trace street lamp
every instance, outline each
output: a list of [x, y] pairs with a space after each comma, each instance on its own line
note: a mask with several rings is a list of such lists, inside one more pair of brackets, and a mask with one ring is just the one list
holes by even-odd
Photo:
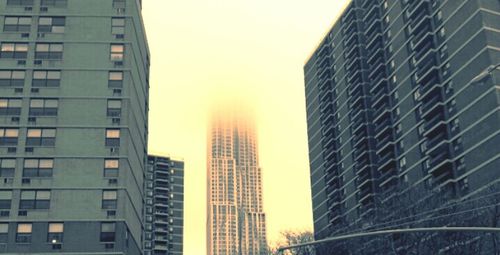
[[471, 83], [477, 83], [481, 81], [490, 76], [492, 72], [500, 67], [500, 63], [495, 64], [497, 65], [491, 65], [485, 70], [479, 74], [471, 80]]

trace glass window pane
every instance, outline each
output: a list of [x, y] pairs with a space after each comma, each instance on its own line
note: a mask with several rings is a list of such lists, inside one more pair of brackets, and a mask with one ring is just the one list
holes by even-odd
[[16, 164], [16, 160], [14, 159], [3, 159], [1, 162], [1, 167], [4, 168], [15, 168]]
[[44, 104], [44, 100], [40, 99], [32, 99], [30, 102], [30, 107], [35, 108], [42, 108]]
[[35, 159], [25, 159], [24, 164], [24, 168], [38, 168], [38, 166], [39, 160]]
[[0, 79], [10, 79], [11, 77], [12, 72], [10, 71], [0, 71]]
[[46, 200], [50, 199], [51, 195], [50, 191], [37, 191], [36, 195], [36, 199], [39, 200]]
[[120, 138], [120, 130], [107, 130], [106, 133], [106, 138]]
[[47, 72], [45, 71], [34, 71], [33, 76], [34, 79], [46, 79], [47, 77]]
[[101, 226], [101, 232], [115, 232], [115, 223], [102, 223]]
[[28, 224], [18, 224], [17, 233], [31, 233], [32, 231], [32, 224], [30, 223]]
[[56, 135], [56, 130], [54, 129], [44, 129], [42, 133], [42, 137], [55, 137]]
[[60, 233], [64, 232], [64, 224], [62, 223], [51, 223], [49, 224], [49, 228], [48, 232], [51, 233]]
[[25, 71], [13, 71], [12, 74], [12, 78], [15, 79], [24, 79], [25, 77]]
[[118, 168], [119, 166], [119, 160], [105, 160], [105, 168]]
[[122, 53], [124, 50], [124, 46], [122, 45], [111, 45], [111, 52], [116, 53]]
[[36, 51], [41, 52], [48, 52], [49, 50], [49, 44], [37, 44], [36, 47]]
[[51, 159], [42, 159], [41, 161], [40, 159], [39, 166], [41, 168], [53, 168], [53, 160]]
[[4, 137], [5, 135], [5, 129], [0, 129], [0, 137]]
[[28, 44], [20, 43], [16, 44], [15, 45], [15, 51], [23, 52], [27, 52], [28, 50]]
[[40, 129], [29, 129], [27, 135], [27, 137], [41, 137], [42, 133], [42, 130]]
[[21, 194], [21, 199], [24, 200], [34, 200], [35, 198], [35, 196], [36, 192], [34, 191], [22, 191]]
[[12, 43], [3, 43], [1, 46], [1, 51], [5, 52], [6, 51], [14, 51], [15, 45]]
[[52, 18], [48, 17], [40, 17], [39, 20], [39, 25], [51, 25], [52, 23]]
[[121, 107], [121, 100], [109, 100], [108, 103], [108, 108], [116, 109], [120, 109]]
[[116, 200], [117, 198], [117, 191], [103, 191], [103, 199], [106, 200]]
[[125, 26], [125, 19], [123, 18], [112, 18], [112, 26]]
[[109, 75], [109, 80], [123, 80], [123, 72], [110, 72]]
[[12, 191], [0, 191], [0, 200], [8, 200], [12, 199]]
[[17, 129], [6, 129], [5, 132], [5, 137], [18, 137], [19, 130]]
[[19, 18], [19, 25], [30, 25], [31, 23], [31, 18], [29, 17], [21, 17], [23, 18]]
[[9, 99], [9, 107], [18, 108], [20, 108], [22, 105], [22, 100], [15, 99], [11, 99], [10, 101]]
[[5, 25], [17, 25], [18, 23], [18, 18], [16, 17], [5, 17]]
[[60, 75], [60, 71], [49, 71], [47, 75], [47, 78], [50, 79], [60, 79], [61, 73]]
[[7, 108], [8, 106], [8, 102], [10, 102], [6, 99], [0, 99], [0, 108]]
[[7, 223], [0, 223], [0, 233], [3, 234], [8, 233], [8, 228], [9, 224]]

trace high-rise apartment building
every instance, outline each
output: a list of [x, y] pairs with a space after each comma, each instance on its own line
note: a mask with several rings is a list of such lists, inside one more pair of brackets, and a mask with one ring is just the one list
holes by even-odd
[[145, 201], [145, 216], [144, 255], [183, 255], [183, 229], [184, 181], [184, 162], [166, 157], [149, 155], [146, 175], [145, 192], [146, 196]]
[[236, 114], [221, 113], [213, 118], [209, 129], [207, 157], [207, 188], [208, 203], [207, 208], [207, 247], [209, 255], [237, 255], [241, 254], [254, 255], [262, 255], [267, 254], [267, 247], [265, 223], [265, 215], [263, 211], [261, 170], [258, 164], [258, 155], [257, 140], [254, 125], [249, 119], [237, 116]]
[[143, 202], [143, 179], [147, 157], [148, 89], [149, 55], [140, 10], [140, 1], [132, 0], [0, 0], [0, 239], [0, 253], [5, 254], [142, 254]]
[[499, 21], [500, 5], [499, 1], [475, 0], [452, 1], [448, 0], [379, 0], [353, 0], [321, 42], [304, 67], [313, 209], [315, 234], [317, 239], [328, 237], [340, 230], [357, 222], [370, 223], [377, 214], [378, 205], [383, 204], [396, 194], [403, 192], [424, 193], [431, 190], [456, 198], [470, 197], [500, 180], [500, 128], [498, 83], [500, 74], [497, 69], [479, 83], [470, 80], [500, 61], [499, 46]]

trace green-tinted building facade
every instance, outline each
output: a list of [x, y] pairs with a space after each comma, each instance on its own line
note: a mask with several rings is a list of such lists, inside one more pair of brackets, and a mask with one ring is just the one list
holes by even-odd
[[33, 253], [46, 254], [142, 254], [144, 172], [147, 156], [149, 54], [140, 9], [140, 0], [0, 0], [0, 235], [0, 253], [9, 254]]

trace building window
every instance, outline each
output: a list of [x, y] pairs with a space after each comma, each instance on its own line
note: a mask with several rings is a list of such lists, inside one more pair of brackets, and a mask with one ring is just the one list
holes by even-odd
[[17, 116], [21, 114], [22, 100], [20, 99], [12, 99], [0, 98], [0, 116]]
[[27, 146], [55, 146], [55, 143], [56, 129], [28, 129], [26, 143]]
[[117, 177], [119, 172], [119, 160], [117, 159], [105, 159], [104, 173], [104, 177]]
[[34, 71], [33, 73], [33, 77], [32, 86], [35, 87], [60, 87], [61, 71]]
[[442, 27], [439, 31], [440, 38], [441, 37], [445, 37], [446, 33], [446, 31], [444, 27]]
[[126, 3], [125, 0], [113, 0], [113, 8], [124, 8], [126, 7]]
[[38, 28], [38, 32], [45, 33], [64, 33], [65, 29], [65, 17], [40, 17], [39, 20]]
[[41, 6], [45, 6], [60, 7], [66, 7], [67, 5], [67, 0], [41, 0]]
[[11, 209], [12, 191], [10, 190], [0, 190], [0, 209]]
[[23, 177], [51, 177], [53, 172], [54, 163], [54, 159], [24, 159]]
[[119, 146], [120, 144], [120, 130], [118, 129], [107, 129], [106, 132], [106, 140], [105, 142], [106, 146]]
[[58, 243], [62, 243], [63, 241], [64, 223], [49, 223], [48, 228], [47, 242], [54, 244]]
[[122, 44], [111, 44], [111, 48], [110, 57], [111, 61], [123, 61], [124, 55], [124, 50], [125, 46]]
[[1, 44], [0, 53], [0, 58], [6, 58], [23, 59], [27, 59], [28, 45], [27, 43], [3, 43]]
[[119, 117], [121, 114], [121, 110], [122, 104], [121, 100], [108, 100], [107, 105], [107, 116], [110, 117]]
[[116, 209], [117, 205], [117, 191], [115, 190], [104, 190], [102, 194], [102, 209]]
[[420, 94], [420, 89], [417, 89], [413, 94], [414, 99], [415, 101], [419, 101], [421, 95]]
[[0, 243], [4, 243], [2, 244], [8, 243], [8, 233], [9, 223], [0, 223]]
[[7, 0], [7, 5], [18, 6], [33, 6], [33, 4], [34, 0]]
[[38, 43], [37, 45], [36, 43], [35, 59], [52, 59], [56, 60], [58, 59], [62, 59], [63, 53], [63, 48], [64, 48], [62, 43]]
[[51, 191], [47, 190], [23, 190], [25, 191], [21, 191], [21, 198], [19, 206], [19, 209], [49, 209], [50, 205]]
[[4, 22], [4, 32], [30, 32], [32, 18], [30, 17], [9, 16], [8, 16], [6, 16]]
[[404, 157], [400, 159], [399, 162], [400, 168], [403, 168], [404, 169], [406, 165], [406, 158]]
[[0, 128], [0, 146], [10, 146], [17, 145], [18, 141], [18, 137], [19, 131], [18, 129], [2, 128]]
[[30, 104], [29, 115], [32, 116], [57, 116], [58, 108], [58, 100], [56, 99], [32, 99], [30, 100]]
[[125, 18], [112, 18], [112, 35], [123, 35], [125, 32]]
[[114, 242], [115, 240], [115, 234], [116, 224], [114, 223], [101, 223], [101, 227], [100, 240], [102, 242]]
[[1, 70], [0, 71], [0, 87], [23, 87], [24, 85], [25, 75], [25, 71], [2, 70]]
[[20, 223], [17, 225], [16, 242], [17, 243], [29, 243], [31, 242], [32, 228], [32, 223]]
[[14, 175], [16, 164], [16, 160], [14, 159], [7, 159], [3, 158], [5, 159], [0, 159], [0, 177], [14, 177]]
[[120, 72], [112, 71], [114, 72], [109, 72], [108, 85], [108, 87], [113, 88], [121, 88], [123, 85], [123, 72], [118, 71]]

